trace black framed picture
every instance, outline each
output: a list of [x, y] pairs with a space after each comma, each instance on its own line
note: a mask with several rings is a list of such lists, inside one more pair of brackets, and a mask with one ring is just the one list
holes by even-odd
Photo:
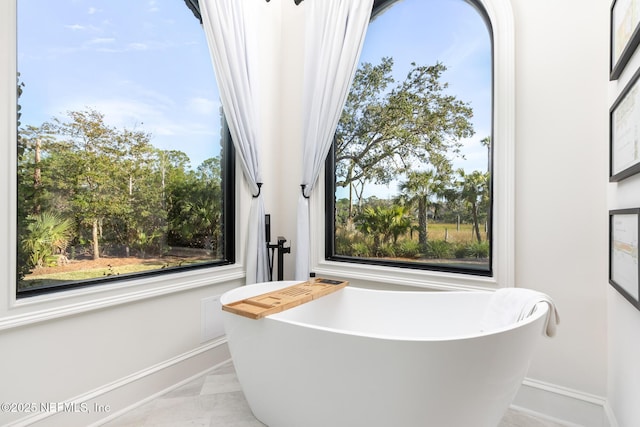
[[609, 236], [610, 241], [609, 248], [609, 283], [632, 304], [640, 310], [640, 265], [638, 261], [638, 245], [640, 234], [640, 207], [631, 209], [610, 210]]
[[609, 134], [610, 144], [610, 182], [617, 182], [640, 172], [640, 126], [637, 125], [640, 121], [640, 87], [638, 83], [640, 76], [640, 70], [638, 70], [611, 107], [610, 112]]
[[616, 80], [620, 75], [640, 42], [640, 0], [614, 0], [611, 6], [610, 21], [610, 80]]

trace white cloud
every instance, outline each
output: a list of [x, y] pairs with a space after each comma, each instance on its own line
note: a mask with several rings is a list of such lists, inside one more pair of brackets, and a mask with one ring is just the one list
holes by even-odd
[[160, 94], [145, 96], [140, 96], [140, 93], [134, 93], [131, 98], [112, 98], [94, 99], [91, 105], [87, 105], [81, 99], [71, 100], [65, 103], [63, 111], [59, 111], [52, 115], [59, 116], [64, 112], [84, 110], [88, 108], [94, 109], [104, 114], [104, 120], [108, 125], [120, 128], [135, 128], [149, 132], [154, 136], [199, 135], [213, 134], [213, 130], [209, 126], [194, 120], [187, 114], [183, 115], [176, 114], [175, 103]]
[[65, 25], [64, 27], [73, 31], [79, 31], [87, 29], [87, 27], [78, 24], [75, 24], [71, 25]]
[[116, 39], [114, 38], [95, 38], [83, 43], [86, 45], [106, 44], [108, 44], [115, 43]]
[[[175, 46], [175, 43], [171, 42], [164, 42], [146, 41], [144, 42], [132, 42], [125, 45], [120, 45], [107, 48], [103, 47], [99, 47], [95, 50], [102, 52], [117, 53], [121, 53], [135, 51], [155, 51], [160, 50], [169, 49]], [[90, 47], [86, 42], [84, 45], [85, 48]]]
[[148, 3], [149, 8], [149, 12], [158, 12], [160, 8], [156, 7], [157, 3], [157, 1], [155, 0], [150, 0]]
[[149, 49], [149, 48], [148, 44], [139, 42], [133, 42], [135, 43], [131, 43], [127, 44], [126, 49], [127, 50], [134, 50], [138, 51], [145, 50]]

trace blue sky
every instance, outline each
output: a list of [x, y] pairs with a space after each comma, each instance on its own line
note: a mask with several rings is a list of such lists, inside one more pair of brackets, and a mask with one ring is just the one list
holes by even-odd
[[[432, 65], [439, 61], [448, 67], [441, 80], [449, 83], [448, 93], [455, 95], [461, 100], [470, 104], [474, 112], [472, 121], [476, 134], [465, 142], [464, 153], [466, 159], [454, 159], [454, 168], [487, 171], [487, 149], [480, 144], [480, 140], [490, 135], [491, 129], [491, 45], [488, 29], [474, 7], [462, 0], [400, 0], [371, 23], [368, 29], [360, 62], [379, 63], [382, 56], [394, 57], [394, 78], [398, 81], [404, 80], [412, 62], [422, 65]], [[375, 195], [379, 197], [388, 197], [397, 193], [397, 183], [392, 183], [388, 186], [368, 184], [364, 196]]]
[[[92, 107], [104, 113], [107, 123], [114, 126], [142, 129], [153, 134], [152, 143], [162, 149], [181, 149], [191, 158], [193, 167], [219, 152], [219, 99], [203, 30], [182, 0], [18, 0], [18, 69], [25, 86], [21, 99], [23, 124], [38, 125], [54, 116], [63, 118], [67, 111]], [[456, 161], [455, 167], [485, 170], [488, 151], [477, 142], [490, 132], [490, 43], [487, 29], [472, 6], [461, 0], [401, 0], [370, 25], [361, 60], [376, 63], [384, 56], [394, 57], [396, 81], [403, 80], [412, 62], [428, 66], [440, 60], [449, 68], [443, 77], [450, 85], [450, 91], [472, 106], [475, 116], [473, 120], [476, 135], [465, 144], [466, 162]], [[387, 191], [396, 192], [393, 184]]]
[[54, 116], [63, 118], [67, 111], [91, 107], [105, 114], [105, 121], [112, 126], [140, 129], [152, 133], [152, 144], [164, 149], [178, 149], [190, 156], [194, 169], [203, 160], [219, 153], [219, 98], [203, 30], [197, 20], [181, 0], [18, 0], [18, 69], [25, 86], [21, 99], [23, 124], [38, 125]]

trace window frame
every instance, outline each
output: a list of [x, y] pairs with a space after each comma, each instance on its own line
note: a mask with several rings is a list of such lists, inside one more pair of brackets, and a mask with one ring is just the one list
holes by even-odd
[[[316, 201], [311, 211], [317, 215], [312, 221], [315, 227], [315, 236], [323, 236], [312, 244], [312, 270], [318, 274], [347, 276], [357, 282], [394, 284], [443, 289], [493, 288], [511, 286], [514, 279], [514, 263], [515, 257], [513, 231], [514, 227], [514, 152], [515, 102], [514, 91], [515, 71], [513, 13], [508, 0], [466, 0], [477, 9], [487, 26], [492, 44], [492, 106], [491, 185], [490, 230], [492, 237], [490, 244], [490, 264], [488, 273], [424, 265], [364, 259], [335, 255], [334, 251], [335, 179], [335, 165], [333, 161], [333, 148], [326, 160], [322, 190], [325, 196], [321, 202]], [[397, 0], [375, 0], [371, 19], [393, 4]]]
[[4, 209], [0, 209], [0, 234], [4, 234], [7, 244], [0, 246], [0, 269], [4, 290], [0, 290], [0, 330], [7, 329], [116, 305], [212, 285], [237, 286], [245, 276], [243, 264], [236, 261], [243, 248], [242, 239], [245, 233], [237, 226], [241, 219], [247, 217], [247, 209], [241, 201], [246, 192], [235, 184], [241, 178], [235, 165], [236, 157], [229, 132], [223, 140], [223, 162], [229, 163], [230, 167], [223, 167], [223, 183], [232, 189], [224, 192], [225, 259], [186, 268], [153, 272], [127, 277], [116, 277], [90, 284], [64, 285], [56, 289], [28, 292], [18, 296], [17, 285], [17, 169], [17, 96], [16, 92], [17, 72], [17, 0], [10, 0], [0, 5], [0, 42], [5, 48], [0, 54], [0, 88], [0, 96], [4, 101], [0, 103], [0, 134], [5, 142], [0, 148], [0, 162], [5, 178], [0, 184], [0, 194], [7, 202]]
[[[415, 269], [429, 271], [435, 271], [483, 276], [493, 276], [492, 263], [493, 254], [492, 247], [492, 237], [489, 242], [489, 264], [488, 269], [476, 269], [426, 263], [390, 260], [339, 255], [335, 253], [335, 164], [335, 139], [325, 163], [325, 186], [326, 190], [325, 195], [326, 213], [325, 258], [332, 261], [384, 266]], [[490, 21], [483, 8], [479, 6], [476, 0], [463, 0], [475, 8], [487, 27], [489, 34], [491, 46], [491, 57], [492, 77], [491, 84], [493, 87], [493, 29]], [[374, 2], [371, 19], [375, 19], [399, 0], [379, 0]], [[493, 180], [490, 180], [489, 190], [490, 200], [488, 218], [492, 218], [493, 202]], [[493, 154], [491, 151], [489, 160], [492, 171], [493, 164]], [[490, 236], [492, 236], [492, 224], [489, 224], [488, 228]], [[493, 141], [493, 128], [490, 136]], [[493, 98], [491, 109], [493, 115]]]

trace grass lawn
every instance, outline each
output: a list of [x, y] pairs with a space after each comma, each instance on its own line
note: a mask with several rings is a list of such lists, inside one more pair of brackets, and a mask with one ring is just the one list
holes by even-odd
[[[472, 224], [460, 224], [458, 231], [456, 223], [442, 223], [430, 222], [427, 226], [427, 238], [430, 240], [445, 240], [445, 236], [448, 242], [457, 243], [471, 242], [475, 241]], [[483, 240], [487, 238], [484, 232], [482, 224], [480, 229]], [[414, 239], [417, 239], [417, 233], [414, 231]]]
[[192, 258], [177, 258], [173, 257], [153, 258], [139, 258], [135, 257], [117, 258], [108, 257], [95, 260], [85, 260], [73, 261], [67, 265], [39, 268], [27, 275], [21, 282], [19, 288], [23, 289], [31, 287], [78, 282], [110, 276], [137, 273], [182, 265], [186, 265], [211, 260], [196, 257]]

